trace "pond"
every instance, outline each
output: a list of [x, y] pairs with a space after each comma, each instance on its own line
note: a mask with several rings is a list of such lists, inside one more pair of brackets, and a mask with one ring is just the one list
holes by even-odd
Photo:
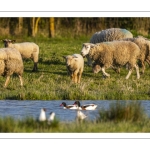
[[[0, 100], [0, 117], [3, 117], [10, 116], [16, 119], [22, 119], [26, 117], [32, 117], [36, 119], [37, 119], [40, 113], [41, 108], [47, 108], [46, 115], [48, 118], [49, 113], [53, 111], [56, 115], [56, 119], [57, 118], [61, 121], [74, 121], [76, 116], [76, 110], [64, 109], [59, 105], [63, 102], [66, 102], [67, 105], [73, 104], [75, 102], [72, 100], [30, 100], [23, 100], [25, 101], [17, 100]], [[99, 110], [103, 108], [106, 109], [108, 109], [110, 104], [117, 101], [113, 100], [82, 100], [81, 102], [80, 100], [81, 105], [93, 103], [99, 106], [97, 108], [96, 110], [83, 110], [82, 112], [86, 115], [88, 116], [87, 119], [92, 120], [96, 119]], [[142, 100], [140, 101], [147, 115], [150, 117], [150, 101], [148, 100]], [[121, 101], [124, 102], [126, 101]]]

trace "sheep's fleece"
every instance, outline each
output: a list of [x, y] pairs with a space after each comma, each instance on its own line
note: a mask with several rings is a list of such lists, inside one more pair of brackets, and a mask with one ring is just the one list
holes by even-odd
[[33, 60], [34, 64], [33, 69], [32, 71], [36, 71], [38, 70], [37, 63], [38, 65], [39, 53], [39, 46], [36, 44], [32, 42], [15, 43], [14, 44], [15, 40], [4, 39], [3, 42], [4, 42], [4, 46], [7, 47], [16, 48], [20, 53], [23, 59], [24, 58], [29, 58]]
[[9, 82], [10, 78], [10, 76], [14, 73], [15, 73], [19, 76], [20, 80], [21, 86], [23, 86], [23, 83], [22, 76], [24, 68], [22, 58], [18, 50], [17, 50], [13, 48], [0, 48], [0, 74], [7, 77], [4, 86], [6, 88]]
[[106, 69], [112, 66], [119, 67], [128, 64], [129, 73], [128, 74], [126, 77], [127, 80], [131, 74], [133, 68], [135, 67], [137, 72], [137, 78], [140, 78], [139, 71], [139, 69], [136, 63], [140, 53], [140, 49], [139, 48], [135, 43], [128, 41], [115, 41], [111, 42], [104, 42], [96, 44], [87, 43], [83, 43], [83, 46], [81, 52], [82, 56], [90, 55], [89, 56], [91, 60], [92, 60], [102, 68], [102, 71], [105, 76], [111, 76], [105, 72], [105, 68]]

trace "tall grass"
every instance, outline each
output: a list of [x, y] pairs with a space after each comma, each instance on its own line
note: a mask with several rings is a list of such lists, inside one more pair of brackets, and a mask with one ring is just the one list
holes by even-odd
[[119, 122], [121, 121], [138, 122], [144, 121], [147, 117], [148, 118], [145, 114], [144, 109], [143, 107], [142, 109], [141, 102], [137, 101], [132, 101], [126, 102], [118, 101], [115, 103], [111, 103], [109, 109], [107, 110], [103, 110], [105, 109], [100, 110], [99, 115], [98, 121], [102, 122], [102, 121], [106, 122], [107, 121]]

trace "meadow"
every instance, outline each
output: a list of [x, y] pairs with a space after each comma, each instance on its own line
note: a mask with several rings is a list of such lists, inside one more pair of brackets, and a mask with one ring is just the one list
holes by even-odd
[[[92, 69], [86, 65], [86, 57], [85, 60], [85, 65], [83, 73], [80, 84], [76, 84], [72, 83], [69, 76], [68, 76], [65, 64], [64, 56], [76, 53], [80, 53], [82, 47], [82, 43], [89, 41], [90, 37], [85, 37], [81, 36], [79, 37], [69, 37], [46, 38], [41, 37], [33, 38], [25, 38], [25, 41], [30, 41], [34, 42], [38, 44], [40, 48], [39, 62], [38, 67], [38, 72], [32, 72], [33, 62], [30, 60], [24, 60], [24, 72], [23, 76], [24, 82], [24, 86], [20, 88], [18, 76], [12, 75], [11, 80], [7, 88], [2, 88], [5, 81], [5, 78], [1, 76], [0, 79], [0, 99], [3, 100], [7, 99], [24, 100], [77, 100], [75, 99], [82, 100], [129, 100], [150, 100], [150, 82], [149, 78], [150, 74], [150, 70], [148, 65], [146, 65], [146, 69], [144, 73], [138, 81], [136, 78], [136, 74], [135, 69], [128, 80], [125, 80], [125, 76], [127, 75], [128, 71], [123, 67], [120, 74], [115, 73], [112, 69], [105, 70], [112, 76], [109, 78], [103, 78], [101, 71], [97, 74], [92, 73]], [[3, 47], [3, 43], [1, 41], [0, 47]], [[16, 40], [20, 42], [20, 39]]]

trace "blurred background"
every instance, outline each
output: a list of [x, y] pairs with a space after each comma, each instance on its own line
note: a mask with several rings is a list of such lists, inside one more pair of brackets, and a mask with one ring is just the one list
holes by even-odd
[[58, 37], [64, 37], [66, 36], [75, 38], [79, 36], [86, 36], [91, 37], [95, 32], [107, 29], [108, 28], [124, 28], [132, 32], [134, 36], [139, 35], [139, 34], [145, 36], [150, 37], [150, 18], [148, 17], [95, 17], [49, 17], [51, 18], [43, 17], [0, 17], [0, 29], [1, 37], [8, 37], [8, 36], [17, 38], [22, 37], [51, 37], [49, 38]]

